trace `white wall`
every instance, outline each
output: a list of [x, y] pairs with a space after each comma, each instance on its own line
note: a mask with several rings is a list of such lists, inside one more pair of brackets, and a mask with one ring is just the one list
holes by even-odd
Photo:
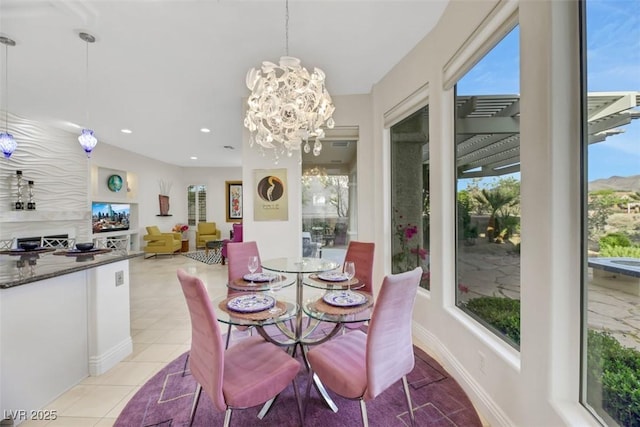
[[[138, 204], [138, 227], [140, 247], [144, 247], [143, 237], [146, 233], [145, 227], [151, 225], [158, 225], [162, 231], [170, 231], [173, 226], [178, 223], [187, 224], [187, 186], [202, 184], [207, 185], [207, 220], [215, 222], [221, 230], [223, 237], [227, 237], [231, 228], [231, 223], [226, 223], [225, 208], [225, 180], [242, 180], [241, 168], [185, 168], [171, 165], [130, 152], [107, 144], [101, 144], [96, 149], [92, 157], [93, 165], [102, 168], [109, 168], [126, 171], [134, 175], [135, 179], [134, 187], [135, 197], [129, 200]], [[169, 217], [160, 217], [158, 197], [160, 191], [159, 180], [171, 183]], [[194, 250], [194, 230], [190, 230], [191, 249]]]
[[[263, 259], [291, 256], [301, 256], [302, 209], [301, 194], [301, 169], [297, 152], [291, 158], [283, 157], [275, 164], [273, 158], [268, 155], [263, 157], [257, 147], [249, 147], [249, 132], [245, 129], [243, 135], [243, 159], [242, 178], [244, 183], [243, 190], [244, 220], [243, 235], [245, 241], [256, 240]], [[357, 143], [358, 179], [358, 203], [367, 206], [375, 196], [373, 181], [374, 172], [368, 165], [372, 163], [373, 149], [373, 140], [371, 132], [371, 106], [370, 95], [332, 96], [336, 109], [334, 116], [336, 127], [357, 126], [359, 130], [359, 138]], [[287, 221], [254, 221], [253, 205], [254, 201], [254, 170], [259, 169], [281, 169], [287, 169], [289, 214]], [[374, 227], [373, 216], [370, 211], [360, 209], [358, 217], [358, 240], [372, 241], [374, 236]], [[238, 125], [243, 126], [240, 119]]]
[[[374, 176], [375, 188], [382, 188], [382, 197], [372, 197], [376, 248], [376, 283], [390, 270], [389, 190], [388, 119], [419, 91], [427, 92], [430, 113], [431, 231], [431, 292], [420, 290], [414, 312], [415, 336], [436, 353], [492, 425], [545, 426], [570, 425], [596, 425], [592, 417], [578, 404], [580, 315], [579, 212], [578, 130], [579, 126], [577, 10], [576, 2], [530, 1], [450, 2], [438, 26], [373, 89], [373, 129], [374, 148], [372, 170], [384, 172]], [[486, 47], [496, 42], [511, 26], [503, 24], [519, 16], [521, 39], [521, 138], [522, 192], [521, 351], [517, 352], [455, 307], [455, 163], [453, 117], [453, 91], [446, 83], [453, 82], [472, 66]], [[480, 369], [480, 352], [487, 358], [484, 373]]]

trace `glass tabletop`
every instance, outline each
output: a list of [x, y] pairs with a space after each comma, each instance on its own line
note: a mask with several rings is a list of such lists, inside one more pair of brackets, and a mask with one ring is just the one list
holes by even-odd
[[[247, 281], [243, 278], [239, 278], [227, 283], [228, 287], [234, 290], [241, 291], [250, 291], [248, 292], [257, 291], [270, 291], [270, 281], [262, 282], [255, 282]], [[296, 281], [295, 277], [291, 277], [284, 275], [279, 275], [278, 283], [280, 283], [279, 289], [285, 288], [294, 284]]]
[[329, 260], [318, 258], [291, 258], [283, 257], [262, 261], [262, 268], [268, 270], [289, 273], [317, 273], [332, 270], [338, 268], [340, 264]]
[[[328, 290], [344, 290], [349, 288], [347, 281], [333, 282], [320, 279], [312, 274], [303, 281], [304, 285], [319, 289]], [[351, 285], [349, 289], [356, 290], [364, 286], [364, 283], [359, 281], [356, 277], [350, 280]]]
[[303, 305], [303, 311], [311, 318], [327, 322], [336, 323], [350, 323], [365, 322], [370, 320], [372, 312], [373, 306], [367, 308], [355, 313], [349, 312], [345, 309], [345, 314], [332, 314], [319, 310], [315, 301], [309, 301]]

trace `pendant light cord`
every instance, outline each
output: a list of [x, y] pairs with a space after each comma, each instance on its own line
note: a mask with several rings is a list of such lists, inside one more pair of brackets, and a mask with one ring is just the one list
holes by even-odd
[[285, 5], [286, 5], [285, 24], [285, 40], [286, 44], [285, 48], [286, 56], [289, 56], [289, 4], [288, 0], [286, 0]]
[[5, 44], [5, 133], [9, 133], [8, 128], [8, 112], [9, 98], [8, 75], [8, 46], [9, 45]]
[[85, 118], [86, 122], [84, 127], [88, 129], [89, 123], [89, 42], [85, 40], [86, 48], [86, 79], [85, 86], [86, 84], [85, 91]]

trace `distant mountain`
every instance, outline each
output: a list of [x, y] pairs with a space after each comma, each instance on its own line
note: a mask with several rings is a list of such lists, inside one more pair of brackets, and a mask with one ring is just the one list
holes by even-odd
[[635, 175], [626, 177], [614, 176], [604, 179], [600, 179], [589, 182], [588, 187], [588, 191], [608, 190], [623, 191], [631, 191], [636, 192], [640, 191], [640, 175]]

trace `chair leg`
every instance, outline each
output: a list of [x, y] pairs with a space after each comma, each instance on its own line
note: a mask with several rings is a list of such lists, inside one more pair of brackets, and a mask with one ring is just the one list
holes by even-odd
[[197, 386], [192, 405], [189, 422], [189, 427], [191, 427], [193, 423], [194, 418], [197, 408], [199, 400], [202, 390], [201, 384], [197, 384]]
[[297, 384], [295, 377], [292, 381], [294, 390], [294, 392], [297, 402], [299, 416], [300, 418], [301, 426], [304, 426], [304, 414], [303, 405], [301, 400], [299, 391], [297, 385]]
[[402, 377], [403, 387], [405, 393], [409, 414], [410, 416], [411, 426], [415, 426], [415, 417], [412, 406], [408, 383], [406, 375]]
[[361, 410], [362, 420], [363, 427], [368, 427], [368, 419], [365, 401], [364, 400], [362, 397], [359, 401]]
[[231, 332], [232, 325], [230, 323], [228, 326], [227, 335], [226, 339], [225, 350], [228, 348], [230, 340]]
[[185, 376], [188, 363], [190, 355], [190, 353], [186, 356], [185, 360], [185, 364], [184, 362], [182, 377], [184, 377]]
[[225, 412], [224, 424], [222, 425], [225, 427], [229, 427], [230, 425], [232, 413], [232, 409], [231, 408], [227, 408]]

